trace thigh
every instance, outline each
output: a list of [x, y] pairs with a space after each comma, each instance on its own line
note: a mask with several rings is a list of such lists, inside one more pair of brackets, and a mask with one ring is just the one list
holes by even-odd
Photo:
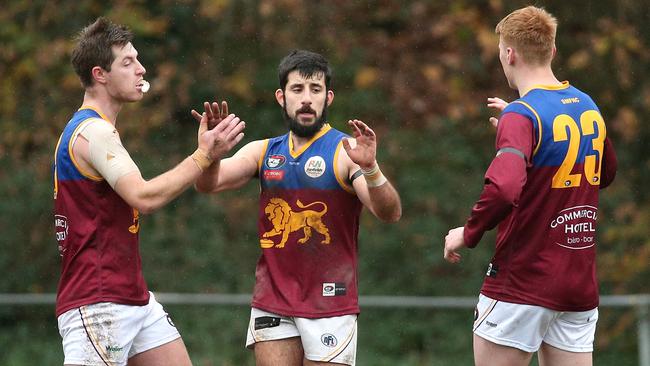
[[299, 337], [293, 337], [276, 340], [270, 340], [260, 341], [254, 344], [254, 350], [256, 362], [256, 366], [301, 366], [303, 359], [303, 348]]
[[324, 363], [350, 365], [355, 365], [356, 358], [357, 338], [357, 322], [358, 316], [356, 314], [335, 317], [311, 319], [305, 318], [294, 318], [299, 331], [306, 361], [305, 365]]
[[175, 340], [179, 340], [181, 336], [171, 318], [165, 311], [160, 303], [157, 302], [153, 293], [151, 293], [149, 303], [146, 307], [141, 329], [135, 337], [129, 352], [129, 359], [144, 352], [151, 350], [153, 352], [148, 352], [149, 356], [159, 354], [165, 354], [171, 351], [176, 352], [182, 355], [187, 355], [183, 341], [175, 342], [171, 347], [160, 347]]
[[570, 356], [573, 353], [591, 353], [593, 350], [593, 345], [598, 317], [598, 309], [596, 308], [588, 311], [578, 312], [562, 312], [552, 323], [549, 327], [548, 331], [544, 338], [544, 342], [552, 347], [560, 350], [567, 351]]
[[523, 351], [519, 349], [494, 343], [479, 336], [474, 333], [473, 340], [474, 358], [476, 366], [490, 366], [494, 365], [505, 366], [524, 366], [529, 365], [533, 353]]
[[538, 351], [549, 326], [554, 318], [558, 313], [554, 311], [537, 306], [511, 303], [494, 300], [480, 294], [475, 314], [475, 320], [473, 328], [474, 334], [486, 340], [499, 345], [515, 348], [528, 353]]
[[538, 357], [540, 366], [592, 366], [592, 352], [569, 352], [552, 346], [546, 343], [543, 343], [539, 350]]
[[134, 339], [142, 323], [141, 306], [129, 306], [110, 303], [98, 303], [77, 308], [68, 311], [58, 317], [58, 326], [62, 339], [64, 355], [64, 363], [70, 365], [126, 365], [128, 354]]
[[185, 346], [181, 338], [176, 338], [176, 339], [166, 343], [137, 354], [128, 360], [128, 366], [191, 366], [191, 362]]

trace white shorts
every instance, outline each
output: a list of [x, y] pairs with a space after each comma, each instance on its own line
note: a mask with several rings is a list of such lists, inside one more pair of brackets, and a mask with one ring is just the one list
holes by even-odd
[[288, 317], [264, 311], [256, 308], [252, 308], [246, 343], [247, 347], [252, 348], [255, 343], [259, 342], [297, 337], [301, 338], [305, 358], [312, 361], [341, 363], [347, 365], [355, 365], [357, 342], [357, 315], [347, 315], [335, 317], [310, 319], [312, 318]]
[[170, 318], [163, 308], [155, 299], [154, 295], [150, 291], [150, 299], [148, 304], [144, 306], [132, 306], [107, 302], [92, 304], [69, 310], [58, 317], [58, 327], [61, 334], [65, 359], [63, 364], [73, 364], [94, 366], [117, 365], [126, 365], [129, 358], [135, 355], [177, 339], [180, 335]]
[[518, 304], [494, 300], [481, 294], [475, 312], [475, 319], [473, 330], [476, 335], [489, 341], [497, 344], [516, 348], [526, 352], [536, 352], [543, 342], [559, 349], [571, 352], [592, 352], [598, 313], [598, 308], [581, 312], [561, 312], [538, 306]]

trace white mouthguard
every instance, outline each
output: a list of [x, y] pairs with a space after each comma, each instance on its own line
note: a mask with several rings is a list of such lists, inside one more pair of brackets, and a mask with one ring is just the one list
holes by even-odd
[[143, 79], [141, 87], [141, 91], [144, 93], [147, 93], [150, 88], [150, 83]]

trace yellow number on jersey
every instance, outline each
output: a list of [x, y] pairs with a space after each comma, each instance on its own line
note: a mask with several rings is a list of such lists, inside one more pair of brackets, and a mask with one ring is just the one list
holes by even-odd
[[[598, 152], [598, 162], [595, 155], [586, 155], [584, 165], [584, 172], [589, 184], [596, 185], [600, 185], [600, 167], [604, 147], [605, 131], [605, 125], [602, 117], [596, 110], [588, 110], [581, 114], [580, 119], [581, 134], [577, 122], [570, 116], [565, 114], [559, 115], [553, 120], [553, 140], [556, 142], [565, 141], [569, 141], [568, 149], [564, 159], [557, 171], [552, 180], [552, 188], [566, 188], [579, 186], [582, 178], [581, 174], [572, 174], [573, 169], [577, 159], [582, 134], [586, 136], [597, 134], [592, 140], [592, 148]], [[598, 127], [597, 132], [594, 127], [594, 123]]]

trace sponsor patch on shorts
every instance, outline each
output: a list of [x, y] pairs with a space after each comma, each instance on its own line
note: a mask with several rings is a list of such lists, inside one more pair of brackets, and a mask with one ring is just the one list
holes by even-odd
[[257, 330], [269, 328], [276, 327], [280, 325], [280, 320], [282, 320], [278, 317], [264, 316], [260, 317], [255, 318], [255, 323], [254, 327], [256, 331]]

